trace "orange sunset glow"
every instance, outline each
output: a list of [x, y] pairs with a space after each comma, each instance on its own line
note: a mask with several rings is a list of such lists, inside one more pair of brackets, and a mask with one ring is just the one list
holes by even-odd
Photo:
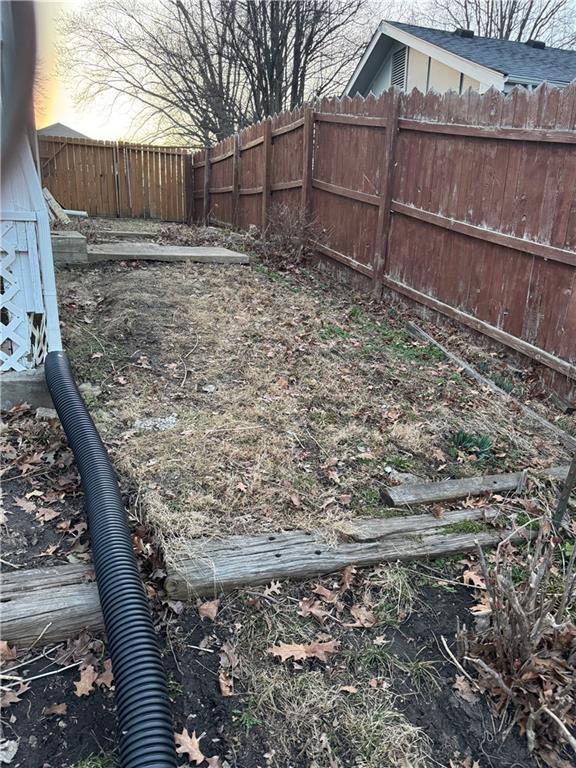
[[35, 107], [36, 123], [38, 129], [56, 122], [60, 122], [93, 139], [126, 140], [133, 138], [132, 122], [138, 110], [137, 106], [123, 104], [121, 109], [114, 107], [112, 96], [99, 98], [96, 102], [80, 105], [75, 104], [74, 84], [71, 76], [77, 73], [57, 74], [59, 33], [59, 20], [62, 14], [82, 8], [90, 0], [44, 0], [35, 4], [38, 34], [39, 86]]

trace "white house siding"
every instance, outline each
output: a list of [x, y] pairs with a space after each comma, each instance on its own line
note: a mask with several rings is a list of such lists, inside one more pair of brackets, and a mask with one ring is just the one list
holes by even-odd
[[415, 88], [425, 93], [427, 89], [428, 76], [429, 57], [410, 47], [408, 58], [408, 71], [406, 89], [410, 91]]

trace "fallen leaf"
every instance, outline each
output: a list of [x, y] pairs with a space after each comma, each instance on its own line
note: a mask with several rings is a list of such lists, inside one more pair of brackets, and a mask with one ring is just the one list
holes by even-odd
[[337, 593], [329, 590], [321, 584], [316, 584], [313, 590], [314, 594], [318, 595], [324, 602], [331, 603], [335, 603], [337, 599]]
[[54, 554], [59, 548], [59, 544], [52, 544], [47, 547], [46, 550], [42, 551], [39, 555], [40, 556], [50, 556]]
[[214, 621], [218, 612], [220, 604], [220, 599], [209, 601], [201, 603], [197, 606], [198, 613], [202, 621], [207, 618]]
[[0, 700], [0, 708], [6, 708], [10, 706], [15, 703], [18, 703], [21, 699], [22, 694], [26, 692], [29, 688], [29, 683], [22, 682], [19, 686], [17, 690], [7, 690], [1, 695]]
[[34, 512], [36, 509], [36, 504], [33, 502], [21, 497], [17, 497], [14, 499], [14, 503], [25, 512]]
[[302, 660], [310, 658], [315, 658], [323, 662], [327, 662], [330, 656], [337, 652], [338, 642], [333, 640], [322, 642], [314, 642], [307, 644], [293, 644], [281, 643], [268, 649], [268, 652], [275, 656], [279, 656], [283, 662], [291, 658], [295, 660]]
[[199, 747], [199, 742], [194, 731], [191, 737], [185, 727], [181, 734], [174, 734], [175, 741], [177, 746], [176, 751], [178, 754], [187, 755], [189, 763], [195, 762], [198, 766], [204, 761], [205, 757]]
[[432, 515], [437, 519], [442, 519], [445, 515], [445, 511], [444, 507], [440, 504], [433, 504], [432, 507]]
[[327, 470], [327, 475], [330, 480], [336, 484], [340, 484], [341, 482], [339, 474], [335, 468], [331, 468]]
[[272, 581], [269, 585], [264, 588], [263, 592], [264, 596], [270, 596], [274, 594], [281, 594], [281, 582], [277, 581]]
[[247, 489], [246, 485], [242, 482], [238, 482], [236, 486], [237, 490], [238, 490], [242, 493], [246, 493]]
[[351, 503], [353, 497], [349, 494], [345, 494], [338, 497], [338, 501], [343, 505], [347, 505]]
[[281, 389], [288, 389], [289, 387], [289, 381], [285, 378], [279, 378], [277, 382], [277, 386]]
[[0, 659], [5, 660], [13, 660], [17, 658], [17, 651], [16, 647], [10, 647], [7, 641], [0, 640]]
[[36, 519], [40, 521], [47, 522], [59, 516], [60, 512], [57, 510], [52, 509], [48, 507], [40, 507], [36, 512]]
[[328, 614], [322, 607], [321, 603], [313, 597], [308, 597], [301, 600], [299, 604], [300, 608], [298, 615], [305, 617], [313, 616], [321, 625]]
[[75, 682], [75, 695], [78, 697], [87, 696], [94, 691], [94, 684], [98, 676], [98, 674], [92, 665], [87, 665], [81, 669], [80, 680]]
[[471, 685], [469, 680], [465, 677], [461, 675], [456, 675], [453, 687], [459, 697], [465, 701], [472, 704], [477, 702], [478, 698]]
[[221, 694], [225, 697], [229, 697], [233, 695], [234, 691], [234, 686], [232, 677], [225, 671], [221, 670], [218, 677], [220, 690]]
[[206, 758], [206, 763], [207, 761], [208, 768], [222, 768], [222, 764], [221, 760], [219, 756], [214, 756], [212, 757]]
[[481, 589], [485, 589], [486, 585], [483, 576], [476, 572], [472, 570], [465, 570], [462, 576], [462, 579], [465, 584], [469, 584]]
[[358, 689], [354, 686], [350, 685], [345, 685], [347, 686], [340, 686], [339, 691], [353, 694], [357, 693]]
[[376, 623], [376, 617], [372, 610], [363, 605], [358, 604], [353, 606], [350, 610], [351, 615], [356, 621], [352, 623], [342, 625], [349, 628], [354, 628], [358, 627], [367, 628], [373, 627]]
[[103, 686], [107, 688], [111, 688], [114, 681], [114, 677], [112, 669], [112, 663], [110, 659], [106, 659], [104, 662], [104, 671], [99, 674], [95, 682], [99, 686]]
[[181, 615], [185, 608], [183, 601], [178, 601], [166, 600], [165, 603], [176, 615]]
[[227, 641], [222, 644], [220, 656], [220, 665], [224, 668], [229, 668], [233, 669], [238, 665], [239, 661], [235, 647], [229, 642]]
[[65, 715], [67, 711], [67, 705], [68, 704], [64, 703], [59, 704], [55, 703], [43, 709], [43, 715], [47, 716], [58, 715]]
[[343, 570], [340, 582], [340, 587], [342, 591], [346, 591], [351, 585], [354, 579], [356, 573], [356, 569], [353, 565], [349, 565]]
[[292, 503], [295, 508], [300, 508], [301, 506], [301, 502], [299, 496], [295, 494], [294, 494], [290, 496], [290, 499]]

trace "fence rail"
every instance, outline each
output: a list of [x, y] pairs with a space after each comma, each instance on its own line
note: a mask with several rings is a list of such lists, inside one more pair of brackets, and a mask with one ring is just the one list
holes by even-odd
[[189, 185], [189, 150], [179, 148], [45, 136], [38, 136], [43, 187], [48, 187], [60, 204], [69, 209], [86, 210], [91, 216], [148, 218], [182, 222], [187, 220], [189, 203], [186, 192]]
[[561, 90], [542, 85], [532, 93], [520, 88], [505, 96], [498, 91], [436, 94], [386, 92], [379, 97], [326, 99], [253, 125], [192, 157], [193, 219], [245, 229], [266, 226], [271, 207], [279, 202], [304, 212], [322, 227], [325, 237], [318, 247], [319, 259], [352, 283], [378, 292], [388, 288], [444, 314], [542, 363], [553, 373], [554, 385], [572, 400], [576, 393], [576, 84]]

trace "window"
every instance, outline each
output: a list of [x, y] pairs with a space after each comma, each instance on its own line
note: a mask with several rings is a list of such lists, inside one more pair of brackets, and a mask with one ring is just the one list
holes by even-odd
[[393, 52], [392, 62], [391, 85], [399, 87], [401, 89], [405, 89], [406, 73], [406, 68], [407, 48], [405, 47]]

